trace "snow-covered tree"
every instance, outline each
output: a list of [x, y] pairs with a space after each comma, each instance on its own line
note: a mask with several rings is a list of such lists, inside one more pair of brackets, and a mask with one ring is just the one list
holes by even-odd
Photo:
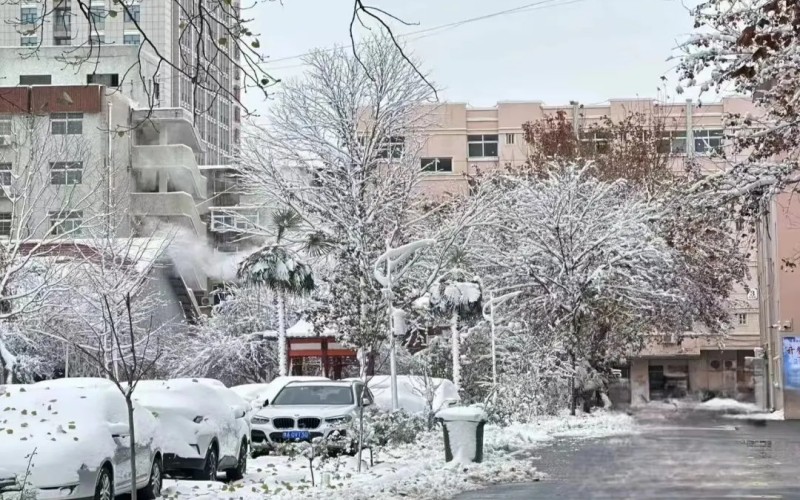
[[[273, 222], [276, 229], [275, 243], [263, 247], [252, 253], [239, 264], [238, 278], [251, 285], [262, 286], [275, 292], [277, 298], [279, 375], [283, 376], [288, 375], [286, 326], [286, 297], [309, 295], [315, 288], [314, 278], [310, 266], [299, 259], [298, 252], [291, 250], [282, 237], [288, 232], [297, 229], [301, 222], [299, 216], [290, 209], [276, 211], [273, 216]], [[320, 250], [316, 245], [313, 236], [306, 239], [304, 248], [313, 252]]]
[[755, 205], [754, 210], [760, 210], [762, 201], [786, 188], [795, 190], [800, 179], [798, 148], [800, 144], [800, 119], [797, 88], [800, 83], [800, 67], [798, 57], [797, 4], [792, 0], [706, 0], [693, 9], [695, 33], [679, 45], [679, 62], [678, 71], [681, 81], [680, 91], [685, 87], [697, 87], [702, 92], [733, 92], [751, 97], [758, 106], [758, 113], [730, 115], [725, 126], [733, 131], [734, 156], [729, 156], [730, 168], [702, 180], [697, 187], [698, 195], [707, 198], [714, 194], [711, 203], [736, 199], [746, 206]]
[[382, 38], [372, 38], [359, 45], [358, 59], [346, 48], [314, 52], [305, 59], [311, 69], [303, 78], [285, 83], [275, 105], [271, 107], [268, 124], [256, 132], [247, 142], [241, 169], [246, 181], [258, 194], [296, 212], [308, 230], [327, 243], [329, 249], [324, 266], [314, 266], [320, 286], [317, 295], [320, 305], [314, 312], [315, 322], [336, 331], [343, 341], [372, 353], [386, 338], [386, 308], [380, 285], [373, 279], [373, 264], [389, 244], [396, 247], [409, 241], [408, 221], [416, 217], [416, 189], [421, 173], [419, 155], [423, 142], [423, 131], [430, 123], [430, 103], [434, 92], [390, 41]]
[[166, 349], [161, 367], [168, 377], [205, 377], [216, 378], [229, 385], [273, 380], [279, 374], [278, 347], [272, 337], [274, 332], [276, 311], [273, 305], [275, 294], [261, 286], [242, 286], [230, 285], [225, 299], [213, 307], [209, 317], [201, 319], [198, 324], [191, 327], [183, 334], [171, 337], [171, 345]]
[[[514, 301], [539, 318], [538, 331], [529, 334], [547, 336], [562, 349], [572, 371], [572, 410], [576, 407], [574, 372], [579, 362], [596, 358], [614, 359], [641, 347], [645, 334], [659, 330], [677, 328], [685, 300], [677, 283], [677, 270], [673, 251], [654, 229], [654, 224], [661, 216], [660, 205], [648, 202], [624, 182], [604, 183], [589, 175], [586, 167], [567, 166], [553, 170], [542, 178], [502, 176], [482, 184], [476, 198], [489, 198], [485, 226], [469, 248], [475, 257], [475, 268], [483, 277], [485, 286], [498, 291], [519, 290], [523, 293]], [[604, 326], [609, 318], [614, 319], [611, 329]]]

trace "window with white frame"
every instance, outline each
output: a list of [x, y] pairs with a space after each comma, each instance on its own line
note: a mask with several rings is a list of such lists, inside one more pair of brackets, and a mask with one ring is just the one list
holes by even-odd
[[12, 172], [12, 163], [8, 162], [0, 162], [0, 186], [7, 187], [11, 187], [13, 179]]
[[52, 185], [71, 185], [80, 184], [82, 180], [83, 162], [79, 161], [59, 161], [57, 162], [50, 162], [50, 179]]
[[471, 158], [493, 158], [498, 156], [498, 134], [484, 134], [482, 135], [468, 135], [468, 156]]
[[38, 11], [37, 7], [25, 6], [20, 8], [20, 20], [21, 24], [25, 25], [36, 24], [38, 17]]
[[39, 40], [38, 36], [34, 35], [30, 35], [32, 36], [22, 36], [20, 39], [20, 45], [25, 47], [36, 46], [39, 44]]
[[603, 130], [590, 130], [580, 131], [580, 140], [582, 144], [597, 153], [603, 154], [610, 152], [611, 136], [610, 132]]
[[124, 21], [126, 23], [134, 23], [134, 22], [138, 23], [140, 20], [140, 4], [133, 4], [129, 5], [125, 4]]
[[0, 236], [10, 236], [12, 228], [12, 213], [8, 212], [2, 212], [0, 215]]
[[516, 134], [512, 133], [506, 133], [505, 136], [505, 144], [508, 145], [514, 145], [516, 142]]
[[737, 315], [738, 325], [743, 326], [748, 324], [748, 314], [746, 313], [738, 313]]
[[402, 156], [404, 149], [404, 137], [400, 136], [392, 136], [381, 140], [377, 148], [378, 149], [377, 156], [379, 158], [399, 158]]
[[140, 45], [141, 41], [140, 35], [138, 33], [134, 34], [125, 33], [123, 36], [123, 44], [126, 45]]
[[76, 235], [80, 233], [80, 227], [83, 221], [83, 211], [66, 211], [64, 212], [51, 212], [50, 215], [51, 229], [52, 233], [57, 235], [66, 234]]
[[92, 3], [89, 8], [90, 18], [90, 26], [92, 29], [92, 31], [103, 31], [105, 28], [105, 22], [107, 15], [107, 11], [106, 7], [104, 3]]
[[709, 129], [705, 130], [694, 130], [694, 152], [701, 154], [720, 154], [724, 151], [722, 150], [724, 137], [723, 130], [719, 129]]
[[657, 152], [664, 154], [686, 154], [687, 150], [686, 143], [686, 130], [672, 130], [662, 132], [661, 138], [657, 146]]
[[421, 168], [423, 172], [453, 172], [452, 158], [446, 157], [436, 157], [434, 158], [421, 158]]
[[257, 214], [253, 213], [243, 213], [232, 211], [212, 211], [211, 227], [212, 231], [219, 232], [244, 232], [251, 231], [257, 224]]
[[51, 133], [54, 135], [79, 135], [83, 133], [83, 113], [50, 113]]
[[12, 136], [12, 120], [10, 116], [0, 116], [0, 136]]

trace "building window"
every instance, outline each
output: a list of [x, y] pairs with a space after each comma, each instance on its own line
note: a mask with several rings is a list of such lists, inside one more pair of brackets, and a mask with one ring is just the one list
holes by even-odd
[[253, 230], [258, 224], [258, 220], [257, 213], [242, 213], [227, 211], [217, 211], [212, 213], [211, 226], [212, 231], [219, 232], [245, 232]]
[[52, 185], [71, 185], [80, 184], [82, 181], [83, 162], [77, 161], [73, 161], [69, 162], [50, 162], [50, 177]]
[[90, 26], [92, 31], [103, 31], [105, 28], [105, 20], [107, 16], [107, 12], [106, 8], [104, 4], [95, 4], [90, 6], [89, 10], [90, 14]]
[[748, 324], [748, 314], [746, 313], [738, 313], [737, 315], [738, 325], [743, 326]]
[[686, 145], [686, 130], [675, 130], [673, 131], [667, 131], [663, 132], [657, 146], [658, 153], [665, 154], [686, 154], [687, 150]]
[[7, 187], [11, 187], [13, 178], [12, 175], [12, 163], [8, 162], [0, 163], [0, 186]]
[[609, 153], [610, 149], [611, 134], [609, 132], [600, 130], [589, 130], [580, 132], [580, 140], [582, 144], [587, 147], [595, 153], [600, 154], [605, 154]]
[[468, 135], [468, 156], [471, 158], [490, 158], [498, 156], [498, 135]]
[[71, 45], [71, 36], [70, 32], [71, 28], [71, 13], [70, 6], [67, 0], [62, 0], [61, 2], [57, 3], [53, 11], [53, 39], [54, 45], [59, 46]]
[[39, 42], [38, 36], [34, 35], [32, 36], [22, 36], [20, 40], [20, 45], [25, 47], [36, 46], [40, 43]]
[[140, 36], [139, 34], [124, 34], [123, 37], [123, 44], [128, 45], [140, 45], [141, 41]]
[[10, 116], [0, 116], [0, 137], [7, 137], [12, 135], [12, 121]]
[[107, 87], [119, 87], [119, 79], [118, 74], [91, 74], [87, 76], [87, 84], [92, 84], [103, 85]]
[[72, 41], [70, 37], [55, 37], [54, 35], [54, 45], [57, 46], [70, 46]]
[[713, 154], [711, 153], [722, 154], [723, 130], [694, 130], [694, 143], [695, 152], [701, 154]]
[[80, 234], [80, 227], [82, 223], [82, 211], [69, 211], [65, 212], [50, 212], [51, 229], [52, 233], [57, 235], [66, 234], [71, 234], [76, 235]]
[[512, 133], [509, 133], [505, 134], [505, 141], [506, 145], [514, 145], [516, 141], [516, 134]]
[[435, 157], [437, 158], [421, 158], [421, 165], [422, 171], [427, 172], [452, 172], [452, 158]]
[[394, 137], [383, 138], [377, 148], [377, 158], [399, 158], [402, 156], [404, 149], [404, 137], [400, 136], [392, 136]]
[[52, 80], [51, 75], [20, 75], [19, 80], [19, 85], [50, 85]]
[[125, 5], [126, 9], [124, 13], [124, 23], [131, 23], [136, 22], [137, 24], [140, 20], [140, 4], [134, 4], [132, 5]]
[[21, 24], [25, 25], [30, 24], [36, 24], [38, 17], [38, 9], [35, 7], [21, 7], [20, 12], [20, 18]]
[[3, 212], [5, 213], [0, 213], [0, 236], [7, 236], [7, 237], [11, 235], [12, 223], [12, 214], [7, 212]]
[[51, 129], [51, 133], [54, 135], [82, 135], [83, 113], [53, 113], [50, 115]]
[[105, 41], [104, 34], [92, 33], [89, 37], [89, 44], [92, 45], [100, 45], [105, 43]]

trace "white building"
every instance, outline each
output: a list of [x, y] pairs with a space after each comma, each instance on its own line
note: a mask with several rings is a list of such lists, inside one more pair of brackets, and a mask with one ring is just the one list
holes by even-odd
[[[188, 16], [196, 16], [196, 5], [166, 0], [130, 0], [123, 5], [115, 0], [91, 0], [89, 18], [70, 0], [0, 3], [0, 49], [0, 81], [0, 85], [99, 84], [120, 90], [148, 107], [181, 107], [193, 114], [193, 121], [205, 146], [198, 156], [199, 164], [229, 164], [239, 142], [241, 110], [230, 96], [238, 95], [239, 73], [231, 61], [238, 60], [238, 47], [210, 42], [220, 35], [226, 15], [219, 7], [203, 24], [207, 29], [218, 33], [196, 33]], [[206, 87], [216, 86], [224, 91], [203, 91], [180, 72], [179, 67], [188, 72], [197, 57], [214, 64], [203, 64], [209, 73], [198, 77], [206, 79]], [[154, 66], [158, 54], [169, 62]], [[227, 8], [236, 9], [238, 4], [234, 2]], [[149, 61], [139, 64], [141, 57]], [[202, 47], [201, 55], [195, 54]]]

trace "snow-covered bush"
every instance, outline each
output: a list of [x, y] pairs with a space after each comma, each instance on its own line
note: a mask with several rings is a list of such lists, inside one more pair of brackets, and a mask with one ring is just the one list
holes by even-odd
[[[426, 430], [427, 426], [426, 419], [422, 416], [409, 414], [402, 410], [392, 413], [373, 408], [364, 411], [364, 427], [365, 445], [382, 446], [402, 444], [415, 442], [420, 434]], [[357, 417], [351, 421], [347, 433], [355, 436], [359, 436], [359, 421]]]

